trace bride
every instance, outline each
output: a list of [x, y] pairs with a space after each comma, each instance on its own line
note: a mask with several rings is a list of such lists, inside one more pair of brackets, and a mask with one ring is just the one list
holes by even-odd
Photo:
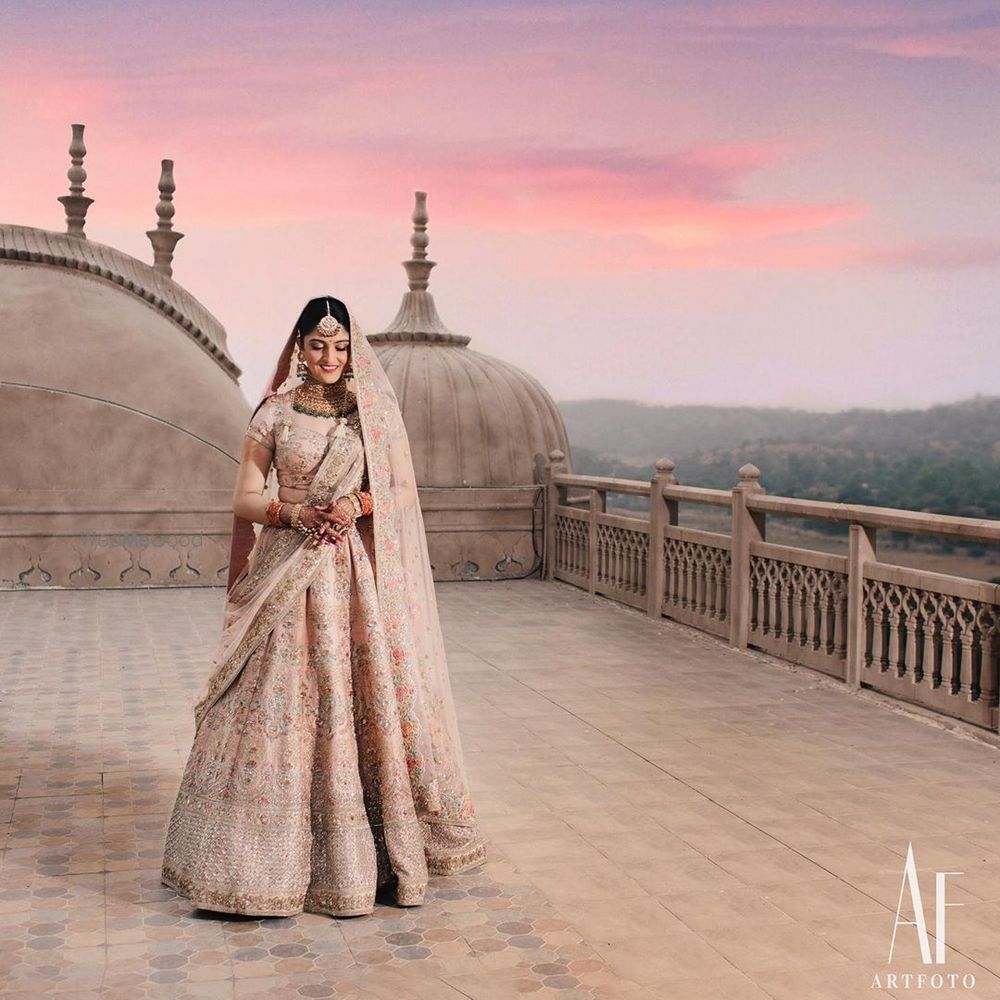
[[[234, 525], [223, 630], [210, 678], [194, 702], [195, 736], [168, 826], [160, 879], [199, 907], [233, 913], [282, 916], [307, 911], [343, 916], [372, 913], [377, 889], [387, 885], [400, 906], [422, 904], [429, 874], [449, 875], [480, 865], [486, 858], [467, 784], [409, 444], [393, 389], [375, 353], [343, 302], [326, 296], [307, 302], [279, 358], [269, 391], [248, 424], [234, 498]], [[278, 495], [269, 500], [267, 484], [273, 467]], [[293, 350], [299, 355], [295, 373], [290, 375]]]

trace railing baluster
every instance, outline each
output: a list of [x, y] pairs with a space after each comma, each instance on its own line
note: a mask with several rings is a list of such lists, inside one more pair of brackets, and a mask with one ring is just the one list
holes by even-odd
[[996, 611], [992, 615], [988, 613], [982, 614], [979, 680], [980, 691], [978, 696], [987, 704], [996, 704], [1000, 687], [1000, 671], [998, 671], [998, 633]]
[[915, 610], [911, 609], [905, 616], [904, 620], [905, 638], [903, 658], [906, 669], [912, 683], [917, 683], [919, 679], [919, 666], [917, 658], [917, 615]]
[[885, 621], [884, 605], [880, 602], [873, 606], [871, 615], [873, 628], [871, 652], [871, 664], [873, 669], [884, 671], [887, 667], [884, 651], [885, 643], [884, 625]]
[[804, 643], [809, 649], [816, 650], [820, 648], [818, 631], [817, 614], [820, 597], [820, 591], [818, 587], [818, 578], [813, 577], [814, 588], [807, 587], [805, 595], [806, 602], [805, 611], [805, 630]]
[[959, 675], [952, 693], [957, 695], [964, 689], [970, 696], [973, 688], [974, 628], [973, 621], [963, 622], [960, 639], [960, 658]]
[[941, 681], [941, 655], [942, 639], [940, 622], [936, 612], [925, 622], [925, 640], [924, 655], [925, 673], [924, 678], [932, 688], [939, 688]]
[[898, 677], [905, 677], [911, 669], [910, 662], [906, 657], [906, 630], [905, 617], [901, 607], [894, 607], [891, 612], [891, 642], [890, 659]]
[[801, 619], [800, 582], [798, 574], [790, 568], [786, 575], [788, 607], [787, 618], [787, 633], [786, 638], [789, 644], [797, 644], [800, 638], [801, 628]]

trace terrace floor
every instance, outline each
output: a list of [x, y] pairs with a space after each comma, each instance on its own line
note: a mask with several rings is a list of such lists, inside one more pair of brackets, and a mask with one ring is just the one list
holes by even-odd
[[[953, 995], [1000, 998], [1000, 750], [759, 654], [738, 652], [690, 629], [643, 615], [560, 583], [526, 582], [439, 584], [439, 599], [473, 795], [489, 848], [489, 863], [467, 875], [435, 879], [422, 908], [379, 907], [373, 916], [248, 919], [196, 910], [158, 881], [163, 835], [193, 731], [189, 698], [204, 677], [221, 622], [221, 589], [8, 593], [0, 601], [0, 995], [11, 1000], [43, 996], [128, 998], [371, 997], [486, 1000], [526, 995], [724, 1000], [924, 996], [915, 975], [959, 976]], [[934, 871], [962, 872], [949, 880], [945, 964], [923, 966], [913, 926], [900, 926], [892, 966], [886, 964], [908, 842], [912, 841], [930, 931], [934, 930]], [[961, 975], [975, 975], [975, 988], [961, 989]]]

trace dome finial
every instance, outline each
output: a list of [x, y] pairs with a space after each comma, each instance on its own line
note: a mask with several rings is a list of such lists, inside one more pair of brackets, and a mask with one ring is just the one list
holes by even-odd
[[173, 197], [176, 187], [173, 175], [173, 161], [165, 158], [161, 163], [161, 172], [158, 188], [160, 197], [155, 209], [158, 217], [157, 229], [146, 232], [154, 251], [154, 269], [164, 274], [168, 277], [172, 277], [172, 262], [175, 245], [185, 234], [173, 231], [172, 219], [175, 212]]
[[411, 258], [403, 263], [408, 279], [409, 291], [404, 294], [402, 302], [396, 316], [386, 329], [367, 338], [372, 342], [395, 341], [422, 341], [462, 346], [469, 342], [470, 337], [456, 334], [449, 330], [438, 314], [432, 295], [427, 291], [430, 271], [437, 264], [427, 258], [428, 237], [427, 232], [428, 215], [426, 205], [427, 192], [417, 191], [415, 195], [415, 206], [412, 214], [413, 230], [410, 240], [412, 248]]
[[87, 239], [84, 229], [87, 211], [94, 199], [84, 195], [84, 182], [88, 176], [82, 162], [87, 152], [83, 137], [85, 125], [81, 124], [71, 124], [72, 136], [68, 152], [71, 158], [71, 165], [66, 174], [70, 182], [69, 193], [56, 199], [64, 206], [66, 217], [66, 234], [83, 239]]
[[403, 264], [407, 274], [410, 291], [424, 291], [428, 288], [430, 271], [435, 265], [434, 261], [427, 260], [427, 248], [430, 241], [426, 231], [429, 218], [426, 206], [426, 192], [419, 191], [415, 193], [415, 206], [412, 214], [413, 230], [410, 240], [412, 251], [411, 259]]
[[414, 231], [410, 240], [413, 251], [412, 256], [414, 260], [426, 258], [429, 239], [427, 235], [427, 225], [429, 218], [426, 207], [426, 192], [419, 191], [415, 193], [415, 207], [411, 218], [414, 225]]

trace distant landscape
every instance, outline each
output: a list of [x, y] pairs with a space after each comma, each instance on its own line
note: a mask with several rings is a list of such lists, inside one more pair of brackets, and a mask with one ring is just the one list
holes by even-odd
[[[676, 463], [675, 476], [683, 484], [729, 489], [737, 482], [737, 469], [748, 461], [761, 468], [763, 487], [772, 494], [973, 517], [1000, 518], [1000, 397], [980, 396], [965, 401], [912, 410], [854, 409], [830, 413], [794, 409], [706, 406], [657, 406], [620, 400], [594, 399], [558, 403], [571, 441], [575, 473], [649, 480], [657, 458], [668, 457]], [[1000, 553], [993, 546], [947, 545], [894, 533], [886, 536], [882, 551], [911, 554], [904, 562], [934, 570], [989, 579], [1000, 576]], [[774, 528], [785, 536], [773, 540], [842, 552], [843, 528], [799, 523]], [[720, 529], [718, 513], [684, 508], [683, 523]], [[645, 507], [620, 496], [614, 505], [625, 508]]]

